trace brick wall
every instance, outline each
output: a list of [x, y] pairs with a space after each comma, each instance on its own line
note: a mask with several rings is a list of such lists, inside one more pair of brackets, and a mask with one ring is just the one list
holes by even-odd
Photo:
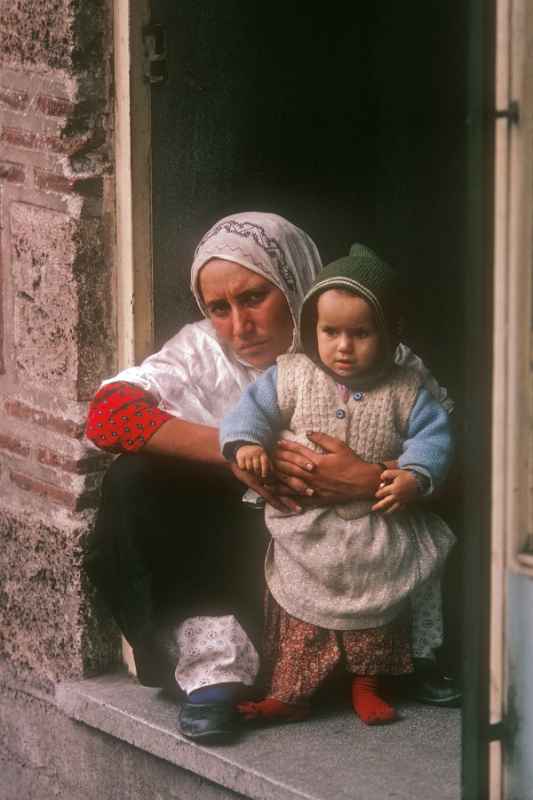
[[116, 657], [116, 639], [95, 609], [82, 569], [84, 547], [91, 530], [105, 458], [82, 438], [87, 401], [102, 378], [113, 371], [116, 348], [113, 297], [113, 263], [112, 56], [110, 0], [26, 0], [22, 3], [2, 3], [0, 13], [0, 284], [1, 306], [0, 345], [0, 600], [0, 657], [43, 684], [93, 671]]

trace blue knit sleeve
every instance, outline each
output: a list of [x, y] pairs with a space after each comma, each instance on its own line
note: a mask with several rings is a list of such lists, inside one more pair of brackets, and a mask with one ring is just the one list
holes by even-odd
[[281, 416], [277, 396], [277, 366], [272, 366], [244, 391], [237, 405], [222, 419], [219, 430], [220, 443], [222, 453], [228, 458], [232, 457], [233, 445], [237, 442], [253, 444], [258, 444], [268, 449], [274, 442], [281, 427]]
[[452, 432], [448, 413], [444, 409], [431, 395], [426, 388], [422, 387], [419, 392], [409, 418], [407, 436], [403, 444], [403, 451], [398, 460], [399, 468], [405, 468], [412, 467], [431, 479], [431, 489], [439, 486], [444, 480], [450, 465], [453, 453]]

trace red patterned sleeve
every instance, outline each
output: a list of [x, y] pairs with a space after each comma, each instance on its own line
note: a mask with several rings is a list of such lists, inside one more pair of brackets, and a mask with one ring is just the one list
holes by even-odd
[[140, 387], [124, 382], [115, 382], [106, 385], [98, 391], [89, 408], [86, 430], [87, 437], [99, 448], [111, 453], [135, 452], [143, 447], [151, 437], [172, 415], [159, 409], [153, 396]]

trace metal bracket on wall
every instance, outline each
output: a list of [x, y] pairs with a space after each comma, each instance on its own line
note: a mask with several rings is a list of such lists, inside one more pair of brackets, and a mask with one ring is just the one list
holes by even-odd
[[151, 84], [159, 84], [165, 82], [168, 75], [166, 58], [167, 58], [166, 35], [162, 25], [158, 24], [151, 24], [143, 28], [144, 58], [144, 78]]
[[508, 123], [516, 125], [519, 123], [520, 117], [520, 113], [518, 101], [512, 100], [506, 109], [494, 110], [494, 116], [496, 119], [503, 118], [507, 119]]
[[505, 722], [502, 720], [495, 723], [489, 724], [488, 728], [487, 737], [488, 741], [498, 741], [503, 739], [505, 735]]

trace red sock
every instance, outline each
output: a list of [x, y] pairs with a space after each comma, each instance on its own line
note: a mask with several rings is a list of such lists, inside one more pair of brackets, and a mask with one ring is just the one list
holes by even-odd
[[378, 694], [379, 676], [354, 676], [352, 684], [352, 703], [354, 710], [363, 722], [369, 725], [376, 725], [388, 723], [397, 719], [397, 714], [395, 709], [384, 701]]
[[309, 706], [306, 704], [297, 705], [285, 703], [274, 698], [269, 698], [256, 702], [245, 702], [237, 705], [237, 710], [243, 715], [246, 720], [261, 719], [268, 721], [276, 720], [288, 722], [303, 720], [309, 715]]

